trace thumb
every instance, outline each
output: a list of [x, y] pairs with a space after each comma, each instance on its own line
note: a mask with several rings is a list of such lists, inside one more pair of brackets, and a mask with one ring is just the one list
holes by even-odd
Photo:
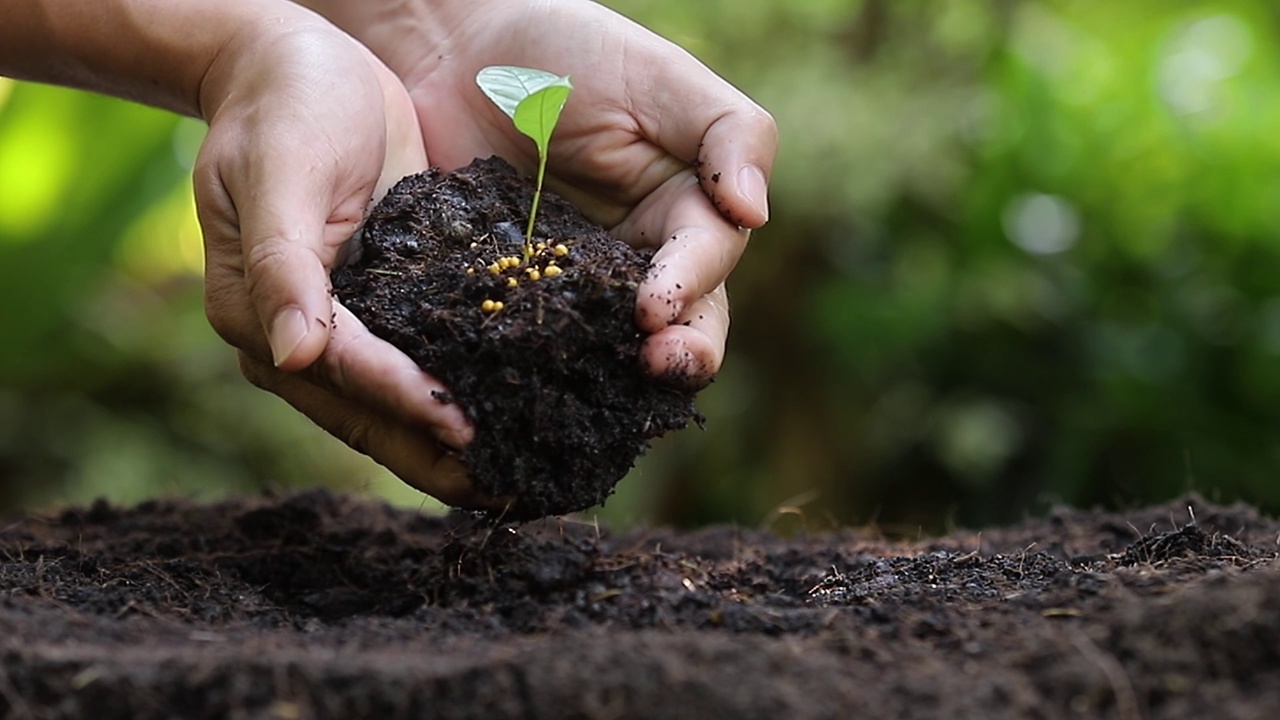
[[242, 223], [242, 244], [246, 282], [251, 301], [266, 334], [275, 366], [285, 370], [297, 370], [308, 366], [318, 358], [328, 342], [331, 308], [327, 270], [320, 254], [324, 215], [320, 214], [321, 221], [318, 225], [314, 219], [319, 208], [306, 206], [295, 198], [266, 198], [262, 201], [280, 203], [273, 209], [283, 213], [296, 208], [296, 216], [292, 222], [282, 222], [283, 218], [253, 218]]
[[771, 117], [762, 109], [753, 105], [732, 109], [713, 121], [704, 134], [697, 161], [698, 176], [701, 187], [721, 214], [738, 226], [752, 229], [762, 227], [769, 219], [767, 188], [777, 141], [776, 127]]
[[701, 188], [723, 216], [738, 226], [755, 229], [765, 224], [769, 216], [767, 187], [778, 145], [778, 133], [775, 121], [769, 113], [741, 92], [683, 51], [676, 49], [645, 64], [638, 64], [654, 77], [644, 86], [656, 88], [645, 104], [636, 108], [641, 126], [653, 141], [675, 157], [684, 159], [695, 158]]
[[228, 207], [233, 231], [221, 242], [240, 245], [226, 248], [223, 258], [239, 258], [249, 299], [268, 342], [274, 366], [290, 372], [307, 367], [319, 357], [328, 343], [332, 310], [328, 269], [339, 244], [354, 233], [376, 182], [376, 169], [367, 181], [341, 199], [335, 197], [335, 178], [317, 168], [335, 167], [331, 161], [279, 147], [263, 152], [236, 150], [228, 167], [212, 174], [219, 181], [196, 183], [197, 203], [207, 208]]

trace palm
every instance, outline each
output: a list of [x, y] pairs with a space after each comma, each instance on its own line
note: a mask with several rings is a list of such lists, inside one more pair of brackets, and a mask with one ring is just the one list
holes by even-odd
[[[665, 183], [680, 174], [693, 178], [690, 159], [677, 159], [645, 136], [638, 121], [624, 109], [620, 98], [613, 97], [590, 78], [574, 77], [575, 89], [552, 140], [548, 168], [548, 186], [568, 198], [593, 219], [611, 229], [629, 217], [638, 204]], [[516, 165], [521, 171], [531, 175], [538, 165], [535, 143], [515, 130], [509, 119], [483, 96], [475, 85], [472, 68], [457, 66], [445, 68], [410, 88], [423, 130], [424, 140], [432, 163], [447, 169], [461, 167], [475, 158], [497, 154]], [[626, 237], [628, 241], [639, 242], [640, 237]]]

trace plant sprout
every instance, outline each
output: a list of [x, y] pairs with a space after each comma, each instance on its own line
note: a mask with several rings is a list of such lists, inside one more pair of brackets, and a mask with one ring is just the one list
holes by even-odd
[[518, 131], [534, 140], [539, 158], [536, 186], [526, 232], [524, 255], [526, 262], [532, 255], [532, 236], [545, 174], [549, 141], [572, 88], [570, 78], [540, 70], [511, 66], [492, 66], [482, 69], [477, 75], [476, 82], [487, 97], [511, 118]]

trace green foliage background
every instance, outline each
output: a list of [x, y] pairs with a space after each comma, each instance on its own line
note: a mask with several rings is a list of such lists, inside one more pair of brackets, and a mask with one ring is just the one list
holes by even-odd
[[[779, 121], [783, 145], [772, 189], [773, 216], [730, 283], [736, 316], [727, 365], [702, 402], [710, 426], [662, 441], [603, 511], [613, 522], [824, 524], [874, 521], [906, 530], [1006, 521], [1054, 502], [1125, 505], [1167, 498], [1188, 489], [1280, 510], [1280, 134], [1280, 10], [1265, 0], [1213, 3], [1136, 0], [1114, 3], [989, 0], [614, 0], [609, 4], [683, 45], [769, 108]], [[312, 483], [364, 488], [415, 503], [416, 496], [238, 378], [231, 354], [205, 326], [199, 300], [199, 244], [186, 177], [202, 130], [164, 113], [72, 91], [0, 83], [0, 355], [0, 500], [10, 508], [107, 496], [127, 501], [158, 493], [208, 494]]]

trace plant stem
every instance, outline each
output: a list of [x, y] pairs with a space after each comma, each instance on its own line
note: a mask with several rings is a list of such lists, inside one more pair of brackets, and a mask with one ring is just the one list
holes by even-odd
[[546, 157], [545, 153], [539, 152], [539, 165], [534, 196], [526, 233], [526, 240], [524, 248], [524, 258], [526, 262], [532, 257], [532, 235], [536, 219], [545, 173], [546, 161]]

